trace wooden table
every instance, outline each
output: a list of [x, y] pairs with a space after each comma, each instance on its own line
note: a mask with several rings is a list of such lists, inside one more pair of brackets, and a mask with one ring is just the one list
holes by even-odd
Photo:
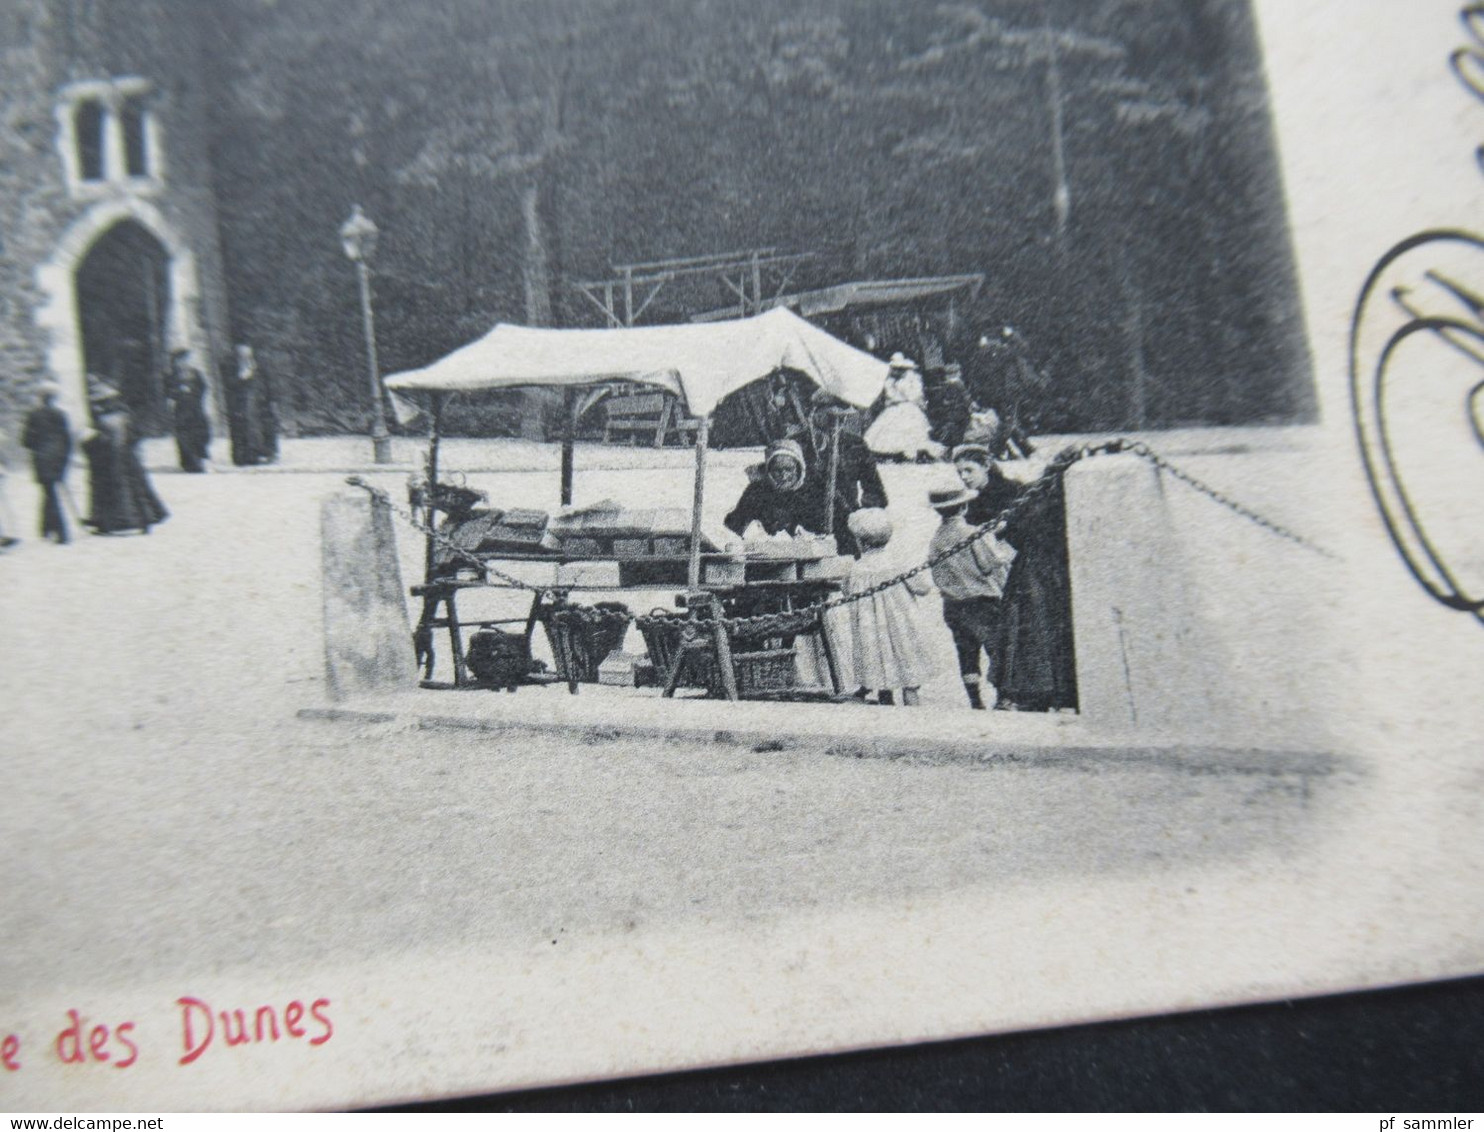
[[[571, 658], [563, 654], [562, 633], [552, 631], [552, 616], [569, 606], [570, 593], [670, 592], [674, 606], [697, 611], [696, 625], [710, 625], [710, 632], [693, 632], [682, 649], [704, 648], [715, 661], [727, 699], [739, 699], [725, 618], [772, 612], [792, 612], [834, 595], [842, 588], [840, 579], [797, 577], [801, 563], [792, 559], [748, 559], [742, 581], [680, 589], [671, 577], [677, 566], [682, 574], [687, 559], [654, 556], [630, 560], [575, 558], [535, 554], [491, 557], [487, 563], [496, 569], [535, 562], [557, 565], [572, 563], [618, 561], [621, 583], [613, 586], [517, 583], [498, 579], [440, 578], [411, 588], [411, 594], [424, 600], [415, 638], [424, 670], [423, 687], [483, 688], [552, 683], [564, 679], [575, 695], [578, 683]], [[494, 685], [472, 678], [465, 661], [464, 626], [494, 627], [521, 623], [527, 656], [537, 624], [546, 626], [562, 671], [555, 678], [534, 673], [514, 683]], [[525, 618], [462, 620], [457, 611], [457, 595], [468, 590], [516, 590], [530, 588], [532, 602]], [[817, 616], [798, 632], [776, 636], [818, 636], [835, 693], [843, 693], [839, 671], [822, 617]], [[452, 685], [434, 682], [433, 632], [446, 628], [455, 671]], [[673, 696], [680, 674], [682, 651], [666, 673], [664, 695]], [[705, 559], [735, 561], [732, 556], [706, 554]], [[705, 603], [709, 616], [700, 617], [700, 601]]]

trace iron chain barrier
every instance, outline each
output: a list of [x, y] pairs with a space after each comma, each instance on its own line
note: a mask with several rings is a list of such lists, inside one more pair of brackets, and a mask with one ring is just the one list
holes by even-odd
[[[1081, 460], [1124, 453], [1137, 456], [1205, 497], [1269, 533], [1332, 560], [1340, 561], [1340, 556], [1264, 516], [1186, 472], [1152, 450], [1147, 444], [1120, 439], [1069, 446], [1058, 453], [1036, 479], [1021, 489], [1002, 511], [924, 562], [862, 590], [842, 594], [792, 610], [722, 619], [728, 631], [751, 636], [784, 636], [798, 634], [827, 613], [891, 589], [968, 549], [975, 542], [1002, 532], [1012, 520], [1057, 490], [1065, 473]], [[512, 587], [552, 597], [573, 588], [534, 584], [501, 571], [392, 501], [390, 495], [356, 475], [345, 481], [368, 492], [409, 525], [425, 535], [450, 556]]]

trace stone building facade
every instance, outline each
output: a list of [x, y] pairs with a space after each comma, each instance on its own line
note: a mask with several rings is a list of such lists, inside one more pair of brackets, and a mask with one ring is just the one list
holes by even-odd
[[171, 350], [187, 347], [210, 385], [212, 410], [220, 418], [224, 402], [214, 360], [227, 353], [227, 304], [211, 174], [205, 79], [189, 0], [7, 0], [0, 8], [0, 380], [0, 441], [14, 464], [17, 427], [40, 382], [51, 380], [61, 387], [61, 402], [78, 430], [87, 423], [87, 375], [92, 372], [120, 389], [146, 433], [169, 430], [161, 379]]

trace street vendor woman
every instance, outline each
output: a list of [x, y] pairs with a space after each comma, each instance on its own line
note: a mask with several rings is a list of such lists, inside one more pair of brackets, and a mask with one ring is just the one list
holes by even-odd
[[860, 551], [847, 523], [849, 514], [862, 508], [885, 508], [887, 495], [872, 461], [854, 450], [861, 445], [858, 437], [842, 433], [835, 471], [835, 504], [832, 524], [828, 519], [830, 452], [829, 443], [811, 444], [809, 454], [799, 439], [784, 439], [768, 446], [762, 466], [750, 473], [751, 481], [724, 522], [729, 529], [741, 535], [752, 522], [758, 522], [769, 535], [798, 528], [816, 534], [833, 533], [839, 554], [858, 557]]
[[[749, 471], [751, 481], [724, 522], [729, 529], [741, 535], [755, 521], [769, 534], [801, 528], [817, 535], [831, 526], [838, 554], [859, 558], [861, 549], [848, 521], [851, 513], [867, 508], [885, 508], [886, 495], [873, 459], [858, 436], [841, 432], [831, 440], [828, 429], [810, 428], [813, 435], [782, 440], [768, 446], [762, 466]], [[854, 687], [851, 626], [847, 611], [837, 609], [824, 614], [824, 629], [829, 638], [836, 680], [842, 688]], [[808, 647], [796, 645], [800, 680], [802, 684], [823, 683], [824, 665], [817, 638], [810, 638]], [[754, 614], [769, 611], [780, 595], [759, 593], [742, 602], [738, 611]], [[837, 448], [835, 463], [835, 502], [832, 527], [826, 517], [832, 446]], [[818, 398], [812, 417], [826, 424], [830, 405]]]

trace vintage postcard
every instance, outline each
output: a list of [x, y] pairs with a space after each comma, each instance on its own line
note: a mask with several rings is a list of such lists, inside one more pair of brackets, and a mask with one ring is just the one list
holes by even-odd
[[344, 1108], [1330, 992], [1484, 971], [1484, 9], [1455, 0], [1281, 3], [1277, 0], [762, 0], [427, 0], [11, 0], [0, 12], [0, 641], [5, 878], [0, 909], [0, 1108], [49, 1111]]

